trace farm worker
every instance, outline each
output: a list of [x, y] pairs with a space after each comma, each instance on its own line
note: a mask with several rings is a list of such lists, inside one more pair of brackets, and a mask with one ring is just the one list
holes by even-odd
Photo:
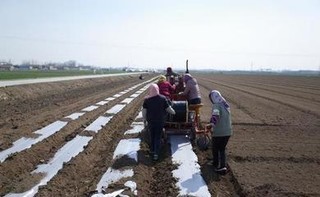
[[169, 82], [171, 85], [175, 85], [175, 78], [172, 74], [169, 78]]
[[227, 170], [226, 165], [226, 156], [225, 149], [229, 139], [233, 132], [232, 130], [230, 106], [225, 99], [220, 93], [220, 92], [216, 90], [212, 90], [209, 95], [209, 97], [213, 105], [212, 108], [212, 114], [210, 120], [210, 124], [206, 128], [212, 128], [212, 143], [213, 165], [216, 172], [225, 174]]
[[174, 72], [173, 71], [171, 67], [167, 67], [166, 72], [166, 76], [165, 74], [166, 77], [175, 76], [173, 77], [178, 76], [178, 74]]
[[168, 101], [164, 96], [159, 93], [159, 88], [157, 84], [151, 84], [148, 89], [148, 94], [145, 98], [143, 105], [143, 108], [142, 113], [144, 121], [147, 121], [148, 125], [148, 127], [151, 137], [150, 152], [154, 161], [158, 160], [159, 155], [160, 151], [161, 141], [161, 135], [163, 131], [165, 120], [167, 113], [174, 114], [175, 114], [175, 112], [173, 108], [169, 105]]
[[182, 92], [184, 91], [185, 87], [184, 83], [183, 78], [184, 77], [180, 76], [178, 78], [178, 85], [176, 87], [176, 91], [177, 93]]
[[164, 75], [160, 75], [159, 80], [158, 78], [157, 86], [158, 84], [160, 94], [164, 96], [168, 99], [171, 100], [171, 91], [172, 93], [175, 89], [175, 85], [172, 85], [167, 81], [165, 76]]
[[185, 88], [183, 92], [179, 94], [181, 94], [186, 96], [188, 101], [188, 104], [199, 104], [201, 103], [201, 99], [200, 90], [196, 79], [189, 74], [185, 74], [184, 76]]

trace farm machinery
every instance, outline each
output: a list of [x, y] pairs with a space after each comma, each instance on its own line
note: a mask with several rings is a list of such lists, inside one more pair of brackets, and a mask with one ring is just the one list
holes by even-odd
[[[191, 142], [196, 144], [200, 148], [198, 149], [204, 150], [208, 148], [210, 141], [210, 130], [206, 127], [202, 127], [201, 123], [200, 112], [201, 107], [203, 107], [203, 104], [189, 104], [185, 96], [178, 92], [182, 90], [180, 88], [175, 90], [171, 95], [171, 99], [172, 107], [175, 110], [176, 114], [174, 115], [169, 114], [166, 120], [164, 128], [164, 135], [166, 139], [168, 135], [187, 135], [191, 141]], [[178, 88], [181, 82], [181, 76], [175, 76], [173, 81], [172, 76], [168, 76], [167, 80], [175, 84]], [[188, 66], [187, 71], [188, 73]]]
[[200, 114], [200, 109], [204, 104], [188, 104], [187, 100], [180, 95], [176, 95], [176, 100], [172, 100], [172, 106], [176, 113], [175, 115], [168, 115], [165, 123], [164, 130], [165, 138], [167, 138], [167, 135], [187, 135], [191, 141], [191, 142], [196, 144], [202, 151], [208, 148], [210, 141], [210, 130], [206, 128], [207, 127], [202, 128]]

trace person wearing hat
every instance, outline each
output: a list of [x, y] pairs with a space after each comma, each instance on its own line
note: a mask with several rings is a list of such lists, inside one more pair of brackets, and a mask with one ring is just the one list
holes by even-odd
[[158, 79], [157, 85], [159, 86], [159, 90], [160, 94], [164, 96], [169, 100], [171, 100], [171, 93], [174, 92], [175, 88], [175, 85], [172, 85], [167, 81], [165, 76], [164, 75], [160, 75]]
[[229, 139], [232, 134], [233, 134], [231, 120], [231, 114], [230, 107], [225, 98], [221, 95], [219, 91], [213, 89], [209, 94], [209, 98], [213, 105], [212, 108], [212, 114], [210, 120], [210, 124], [206, 125], [208, 129], [212, 129], [212, 143], [213, 165], [214, 169], [217, 173], [221, 173], [223, 174], [227, 172], [226, 161], [226, 156], [225, 149]]

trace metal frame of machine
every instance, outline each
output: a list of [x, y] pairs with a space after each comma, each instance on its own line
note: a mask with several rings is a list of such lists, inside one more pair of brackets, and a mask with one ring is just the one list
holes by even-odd
[[204, 104], [193, 104], [188, 105], [187, 99], [182, 95], [178, 94], [173, 94], [172, 97], [173, 106], [176, 102], [185, 102], [186, 106], [185, 114], [181, 114], [185, 116], [185, 119], [177, 121], [172, 121], [172, 116], [177, 116], [175, 115], [169, 115], [166, 122], [165, 121], [164, 131], [164, 135], [166, 139], [168, 135], [187, 135], [192, 142], [197, 144], [200, 149], [207, 149], [209, 145], [210, 139], [210, 130], [205, 127], [203, 129], [201, 126], [200, 110], [203, 105]]

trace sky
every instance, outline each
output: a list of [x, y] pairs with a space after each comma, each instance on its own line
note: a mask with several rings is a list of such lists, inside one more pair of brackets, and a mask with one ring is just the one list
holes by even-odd
[[131, 67], [164, 69], [169, 66], [175, 69], [184, 69], [186, 60], [189, 60], [189, 69], [248, 70], [268, 69], [277, 70], [320, 70], [320, 0], [314, 0], [212, 0], [45, 0], [0, 0], [0, 60], [11, 61], [16, 64], [26, 61], [34, 61], [39, 63], [56, 62], [64, 62], [70, 60], [75, 60], [80, 63], [102, 67]]

